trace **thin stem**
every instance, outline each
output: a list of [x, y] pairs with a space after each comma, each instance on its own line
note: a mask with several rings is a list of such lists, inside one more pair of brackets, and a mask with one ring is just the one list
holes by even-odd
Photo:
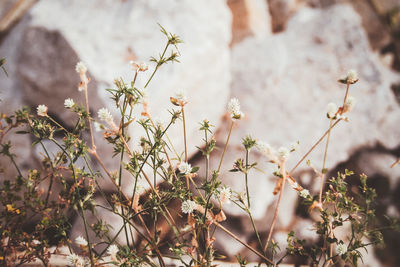
[[185, 119], [184, 106], [182, 105], [181, 107], [183, 123], [184, 136], [184, 140], [185, 154], [185, 162], [187, 162], [188, 158], [187, 147], [186, 130], [186, 123]]
[[51, 121], [54, 123], [63, 130], [68, 133], [71, 133], [67, 130], [60, 124], [48, 115], [46, 117]]
[[257, 255], [266, 261], [271, 264], [275, 264], [272, 261], [252, 247], [243, 241], [234, 234], [217, 222], [214, 222], [215, 225], [229, 235], [237, 241], [243, 245]]
[[91, 121], [92, 120], [90, 115], [89, 106], [88, 93], [87, 82], [82, 80], [84, 89], [85, 97], [86, 110], [88, 114], [88, 121], [90, 134], [91, 140], [92, 149], [95, 150], [96, 147], [95, 147], [93, 131]]
[[229, 141], [233, 127], [234, 123], [233, 119], [231, 123], [231, 124], [227, 138], [227, 140], [225, 144], [224, 148], [220, 161], [217, 171], [218, 172], [219, 172], [222, 165], [223, 160], [226, 152]]
[[[146, 88], [152, 79], [158, 69], [161, 65], [158, 61], [156, 67], [154, 70], [149, 79], [145, 85], [144, 88]], [[168, 47], [170, 44], [169, 39], [165, 48], [160, 58], [161, 61], [163, 59]]]
[[282, 161], [281, 164], [281, 172], [283, 179], [282, 183], [278, 200], [275, 210], [269, 233], [267, 239], [266, 243], [264, 247], [264, 251], [266, 252], [269, 243], [273, 232], [279, 210], [280, 205], [284, 190], [287, 174], [285, 168], [285, 161]]
[[250, 198], [248, 186], [248, 163], [249, 151], [250, 150], [246, 149], [246, 159], [245, 176], [245, 183], [247, 199], [248, 209], [250, 210], [251, 205], [250, 202]]
[[[323, 160], [323, 164], [321, 174], [321, 182], [319, 196], [319, 203], [322, 203], [322, 194], [324, 182], [325, 175], [326, 171], [325, 168], [326, 164], [327, 154], [330, 138], [330, 136], [331, 130], [330, 130], [328, 132], [327, 140], [325, 148]], [[330, 125], [329, 130], [332, 127], [333, 120], [331, 118], [330, 120]]]
[[340, 118], [334, 122], [330, 127], [321, 137], [309, 150], [297, 163], [290, 171], [288, 175], [291, 176], [296, 169], [306, 158], [315, 148], [317, 146], [321, 143], [324, 138], [328, 135], [332, 128], [333, 129], [342, 119]]

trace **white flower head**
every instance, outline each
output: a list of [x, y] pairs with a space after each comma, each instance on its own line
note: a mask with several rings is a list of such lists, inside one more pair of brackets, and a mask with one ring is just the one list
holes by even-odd
[[191, 214], [195, 209], [197, 205], [195, 201], [189, 200], [184, 200], [186, 201], [182, 202], [181, 209], [183, 213], [187, 214]]
[[223, 186], [225, 187], [220, 188], [218, 192], [218, 198], [221, 202], [222, 204], [226, 203], [230, 203], [230, 201], [232, 193], [231, 189], [229, 187]]
[[347, 250], [347, 246], [343, 243], [339, 243], [337, 246], [337, 252], [339, 255], [343, 255], [346, 254]]
[[67, 260], [69, 263], [71, 265], [75, 267], [83, 267], [85, 264], [84, 259], [83, 259], [79, 256], [73, 253], [67, 256]]
[[348, 82], [350, 83], [354, 83], [358, 81], [359, 77], [358, 79], [358, 73], [354, 70], [349, 70], [346, 77]]
[[119, 249], [117, 245], [113, 244], [114, 245], [110, 245], [107, 250], [107, 253], [111, 256], [115, 256], [119, 251]]
[[233, 98], [229, 101], [228, 106], [228, 112], [229, 112], [232, 119], [234, 120], [243, 118], [244, 116], [243, 112], [241, 112], [240, 107], [240, 103], [238, 99], [237, 98]]
[[41, 242], [35, 239], [36, 240], [32, 240], [32, 243], [35, 245], [40, 245], [41, 243]]
[[81, 237], [83, 236], [78, 236], [77, 238], [76, 236], [75, 242], [77, 245], [85, 247], [89, 244], [88, 243], [85, 238]]
[[272, 148], [268, 143], [261, 141], [257, 141], [256, 145], [256, 149], [261, 153], [268, 156], [269, 155], [271, 154]]
[[101, 108], [98, 112], [98, 117], [102, 120], [106, 122], [108, 122], [108, 123], [113, 121], [113, 118], [111, 114], [107, 108]]
[[45, 105], [38, 105], [37, 108], [37, 114], [40, 116], [47, 116], [48, 107]]
[[189, 163], [185, 162], [181, 162], [179, 165], [178, 170], [179, 168], [180, 173], [187, 175], [191, 173], [192, 169], [191, 165]]
[[300, 191], [299, 194], [302, 198], [308, 198], [308, 196], [310, 196], [309, 190], [305, 189], [304, 189]]
[[355, 98], [351, 96], [348, 96], [344, 104], [343, 112], [344, 110], [344, 112], [348, 112], [352, 110], [356, 102]]
[[187, 102], [187, 94], [185, 90], [183, 89], [180, 90], [176, 92], [175, 93], [175, 97], [178, 101]]
[[101, 125], [103, 124], [101, 124], [96, 121], [94, 123], [94, 127], [96, 132], [101, 132], [103, 130], [104, 126]]
[[69, 98], [67, 99], [65, 99], [64, 104], [65, 108], [70, 109], [75, 105], [75, 103], [73, 99]]
[[148, 70], [148, 67], [146, 63], [144, 62], [140, 62], [140, 63], [132, 61], [130, 61], [130, 63], [135, 71], [140, 71], [144, 72], [144, 71]]
[[331, 102], [327, 106], [327, 117], [331, 119], [333, 119], [335, 117], [338, 110], [338, 108], [336, 104]]
[[284, 147], [280, 147], [278, 150], [278, 156], [281, 161], [285, 161], [289, 158], [289, 154], [290, 152], [288, 148]]
[[296, 151], [299, 147], [299, 142], [292, 142], [290, 145], [290, 150], [291, 152]]
[[76, 65], [75, 69], [77, 73], [82, 74], [86, 73], [87, 72], [87, 68], [85, 64], [82, 62], [78, 62]]

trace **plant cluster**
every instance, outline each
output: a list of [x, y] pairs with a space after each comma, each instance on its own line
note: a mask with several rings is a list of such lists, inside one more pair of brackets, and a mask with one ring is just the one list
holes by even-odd
[[[308, 263], [317, 266], [321, 264], [327, 266], [343, 261], [356, 265], [361, 255], [359, 251], [369, 245], [382, 243], [380, 229], [374, 229], [374, 190], [367, 186], [366, 177], [362, 175], [359, 200], [349, 196], [345, 178], [352, 173], [348, 171], [329, 180], [329, 190], [323, 192], [327, 170], [325, 165], [331, 131], [340, 121], [348, 121], [346, 115], [353, 108], [355, 101], [349, 94], [349, 87], [358, 81], [357, 73], [351, 70], [347, 76], [339, 81], [347, 86], [343, 103], [339, 107], [331, 102], [328, 107], [329, 128], [291, 170], [287, 171], [287, 163], [292, 152], [297, 149], [299, 142], [275, 149], [266, 143], [248, 136], [243, 139], [244, 157], [236, 160], [230, 172], [242, 172], [245, 183], [244, 192], [236, 192], [222, 183], [220, 178], [222, 165], [234, 125], [244, 117], [238, 98], [232, 98], [228, 104], [231, 124], [217, 170], [210, 169], [210, 156], [217, 147], [212, 124], [207, 120], [201, 121], [199, 129], [204, 135], [204, 144], [199, 148], [205, 161], [205, 170], [192, 166], [188, 161], [185, 108], [189, 103], [185, 93], [181, 91], [170, 97], [171, 107], [169, 120], [165, 123], [154, 120], [148, 107], [147, 87], [160, 67], [168, 63], [178, 62], [180, 38], [160, 27], [167, 39], [166, 46], [159, 56], [150, 60], [156, 64], [143, 88], [137, 88], [136, 81], [149, 67], [144, 63], [131, 62], [134, 72], [133, 80], [128, 83], [121, 79], [114, 80], [114, 88], [108, 89], [118, 114], [117, 120], [107, 108], [99, 109], [96, 117], [89, 113], [88, 83], [87, 68], [81, 61], [75, 66], [81, 80], [78, 88], [84, 95], [85, 103], [82, 107], [69, 97], [63, 104], [67, 110], [78, 115], [73, 128], [67, 129], [51, 116], [47, 106], [39, 105], [34, 115], [26, 108], [17, 111], [12, 115], [1, 114], [0, 135], [1, 154], [9, 159], [17, 173], [17, 177], [3, 177], [0, 187], [1, 200], [0, 235], [0, 261], [3, 266], [20, 265], [38, 260], [45, 266], [50, 266], [52, 257], [63, 255], [70, 266], [167, 266], [166, 260], [172, 259], [184, 266], [213, 266], [216, 260], [225, 258], [214, 248], [216, 228], [221, 230], [258, 256], [260, 264], [275, 266], [291, 255], [306, 257]], [[293, 232], [289, 233], [287, 251], [281, 259], [274, 259], [280, 246], [271, 240], [286, 182], [290, 184], [309, 207], [310, 212], [318, 212], [320, 217], [315, 224], [315, 232], [321, 236], [322, 244], [307, 245], [305, 240], [297, 239]], [[251, 171], [258, 165], [249, 158], [251, 149], [256, 149], [277, 167], [274, 194], [279, 194], [275, 211], [268, 235], [264, 237], [257, 229], [251, 211], [251, 198], [249, 194], [249, 182]], [[34, 140], [33, 145], [41, 147], [44, 151], [41, 167], [24, 173], [16, 163], [11, 144], [4, 136], [11, 133], [30, 135]], [[321, 171], [308, 162], [320, 179], [320, 193], [314, 196], [297, 182], [293, 174], [295, 170], [320, 143], [326, 139], [325, 153]], [[253, 247], [238, 237], [223, 225], [224, 221], [229, 220], [223, 211], [229, 201], [240, 207], [250, 220], [258, 243], [257, 247]], [[117, 172], [109, 170], [103, 160], [107, 155], [99, 155], [93, 131], [100, 131], [113, 149], [113, 157], [118, 158]], [[182, 153], [176, 150], [168, 137], [168, 131], [172, 125], [180, 123], [183, 127], [182, 140], [184, 147]], [[129, 144], [133, 140], [128, 130], [132, 123], [140, 125], [145, 134], [140, 140], [140, 148], [135, 150]], [[72, 215], [80, 217], [85, 231], [74, 240], [70, 240], [71, 223], [70, 219]], [[114, 214], [123, 222], [120, 226], [111, 226], [96, 216], [100, 208]], [[114, 194], [107, 194], [99, 184], [100, 179], [108, 179], [114, 186]], [[346, 226], [349, 230], [349, 239], [338, 239], [335, 233]], [[240, 254], [235, 256], [240, 265], [245, 266], [247, 262]], [[45, 143], [51, 142], [59, 151], [49, 151]], [[128, 189], [122, 186], [123, 179], [129, 179], [132, 186]], [[141, 118], [134, 117], [136, 107], [142, 109]], [[94, 223], [88, 223], [88, 214], [99, 219]], [[100, 196], [105, 204], [96, 203], [95, 196]], [[100, 166], [101, 170], [94, 169], [93, 161]], [[91, 138], [85, 139], [87, 132]]]

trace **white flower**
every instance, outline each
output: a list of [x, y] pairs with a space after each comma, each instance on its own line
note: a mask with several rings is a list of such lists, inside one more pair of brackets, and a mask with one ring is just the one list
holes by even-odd
[[84, 260], [79, 256], [73, 253], [67, 256], [67, 260], [69, 263], [71, 265], [75, 267], [83, 267], [85, 264]]
[[310, 196], [309, 190], [305, 189], [304, 189], [300, 191], [299, 194], [302, 198], [308, 198], [308, 196]]
[[284, 147], [280, 147], [278, 150], [278, 155], [280, 160], [282, 161], [286, 161], [289, 157], [289, 152], [290, 152], [288, 148]]
[[148, 67], [146, 63], [144, 62], [136, 63], [138, 62], [130, 61], [130, 63], [132, 66], [134, 70], [140, 71], [144, 72], [144, 71], [148, 70]]
[[348, 82], [350, 83], [354, 83], [358, 81], [359, 77], [358, 79], [358, 73], [354, 70], [349, 70], [346, 77]]
[[186, 91], [182, 89], [183, 90], [180, 90], [176, 92], [175, 93], [175, 98], [176, 98], [178, 102], [187, 102], [187, 96]]
[[338, 108], [336, 104], [334, 103], [329, 103], [327, 106], [327, 115], [329, 119], [334, 118], [338, 110]]
[[244, 117], [244, 115], [241, 111], [240, 108], [240, 104], [238, 99], [237, 98], [233, 98], [229, 101], [228, 106], [228, 112], [229, 112], [232, 119], [240, 119]]
[[187, 175], [191, 173], [192, 169], [191, 165], [189, 163], [185, 162], [180, 162], [178, 170], [179, 168], [180, 173]]
[[118, 245], [112, 244], [114, 245], [110, 245], [107, 250], [107, 253], [112, 256], [115, 256], [119, 251], [118, 247], [116, 246]]
[[294, 142], [290, 144], [290, 151], [294, 151], [298, 149], [299, 147], [299, 142]]
[[38, 105], [37, 108], [37, 114], [40, 116], [47, 116], [48, 107], [44, 105]]
[[225, 186], [221, 188], [218, 193], [218, 197], [222, 204], [223, 203], [230, 203], [230, 200], [232, 192], [230, 188]]
[[80, 246], [86, 247], [88, 244], [88, 243], [85, 238], [81, 237], [83, 236], [79, 236], [75, 239], [75, 243]]
[[64, 104], [65, 108], [69, 109], [72, 108], [75, 104], [73, 99], [69, 98], [67, 99], [65, 99]]
[[36, 240], [32, 240], [32, 243], [35, 245], [39, 245], [42, 243], [40, 241]]
[[337, 252], [339, 255], [343, 255], [346, 254], [347, 250], [347, 246], [343, 243], [339, 243], [337, 246]]
[[182, 202], [181, 209], [183, 213], [188, 214], [192, 213], [195, 209], [197, 205], [195, 201], [189, 200], [185, 200], [187, 201]]
[[348, 112], [352, 110], [356, 102], [355, 98], [351, 96], [348, 96], [344, 104], [344, 112]]
[[94, 122], [94, 127], [96, 132], [99, 132], [103, 130], [102, 127], [102, 125], [100, 123], [96, 122]]
[[87, 68], [83, 62], [78, 62], [76, 65], [75, 69], [77, 73], [82, 74], [86, 73], [87, 72]]
[[269, 155], [271, 154], [272, 148], [268, 143], [261, 141], [257, 141], [256, 145], [256, 149], [261, 153], [268, 156]]
[[106, 122], [112, 122], [113, 120], [113, 118], [111, 114], [108, 110], [107, 108], [101, 108], [98, 112], [98, 117], [102, 120]]

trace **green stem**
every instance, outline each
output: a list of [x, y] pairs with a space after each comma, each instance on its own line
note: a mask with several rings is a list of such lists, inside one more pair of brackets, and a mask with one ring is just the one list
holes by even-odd
[[159, 67], [161, 66], [160, 61], [163, 59], [168, 47], [170, 44], [170, 43], [168, 40], [166, 47], [165, 47], [163, 52], [160, 58], [160, 59], [159, 63], [158, 61], [156, 67], [151, 75], [149, 79], [145, 85], [144, 88], [146, 88], [152, 79]]
[[233, 127], [234, 123], [233, 119], [231, 123], [231, 124], [227, 138], [224, 148], [220, 161], [217, 171], [218, 172], [219, 172], [222, 165], [223, 160], [226, 152], [229, 141]]

